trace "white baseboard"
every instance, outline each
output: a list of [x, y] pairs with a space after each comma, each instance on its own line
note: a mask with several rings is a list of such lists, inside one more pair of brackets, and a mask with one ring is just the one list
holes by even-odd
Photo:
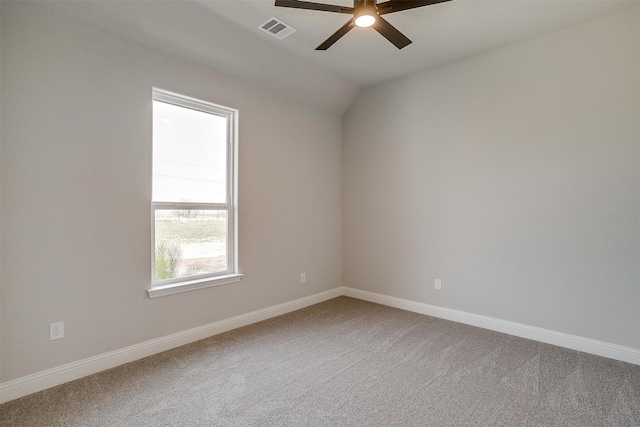
[[0, 384], [0, 403], [2, 403], [127, 363], [225, 332], [313, 305], [342, 295], [410, 311], [496, 331], [630, 363], [640, 365], [640, 350], [535, 327], [422, 303], [356, 289], [347, 287], [339, 287], [331, 290], [191, 329], [53, 368]]
[[634, 364], [640, 365], [640, 350], [559, 332], [465, 312], [413, 301], [346, 287], [344, 289], [343, 295], [384, 305], [470, 325], [550, 344]]
[[343, 295], [343, 288], [339, 287], [334, 289], [227, 319], [148, 341], [43, 371], [0, 384], [0, 403], [2, 403], [108, 369], [193, 342], [241, 327], [284, 314]]

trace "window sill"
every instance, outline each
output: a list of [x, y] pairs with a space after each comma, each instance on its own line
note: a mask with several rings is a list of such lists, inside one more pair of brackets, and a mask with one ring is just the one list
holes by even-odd
[[243, 274], [231, 274], [229, 275], [202, 279], [164, 285], [154, 287], [148, 290], [147, 291], [149, 298], [152, 299], [166, 296], [201, 289], [229, 284], [241, 281]]

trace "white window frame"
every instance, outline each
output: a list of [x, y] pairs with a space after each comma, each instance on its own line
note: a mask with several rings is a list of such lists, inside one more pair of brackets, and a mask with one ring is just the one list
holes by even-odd
[[[227, 119], [227, 167], [227, 200], [223, 203], [165, 202], [151, 201], [151, 278], [152, 284], [148, 292], [149, 298], [154, 298], [216, 286], [224, 285], [240, 281], [243, 275], [238, 273], [237, 240], [237, 158], [238, 110], [159, 89], [153, 88], [152, 95], [153, 101], [158, 101], [223, 117]], [[157, 210], [223, 210], [227, 211], [227, 270], [214, 273], [162, 280], [155, 280], [155, 214]]]

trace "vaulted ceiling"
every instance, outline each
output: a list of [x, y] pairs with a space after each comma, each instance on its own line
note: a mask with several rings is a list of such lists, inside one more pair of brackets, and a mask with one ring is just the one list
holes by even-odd
[[[234, 0], [122, 1], [94, 0], [45, 2], [46, 7], [140, 44], [194, 61], [222, 72], [234, 75], [259, 87], [338, 115], [343, 114], [360, 90], [392, 79], [451, 62], [557, 30], [619, 9], [637, 4], [639, 0], [458, 0], [386, 15], [386, 19], [414, 42], [400, 51], [372, 29], [354, 29], [326, 51], [315, 51], [316, 47], [350, 19], [350, 15], [276, 7], [273, 0]], [[280, 41], [257, 27], [273, 15], [298, 30], [290, 36]], [[353, 6], [350, 0], [315, 0], [338, 5]]]

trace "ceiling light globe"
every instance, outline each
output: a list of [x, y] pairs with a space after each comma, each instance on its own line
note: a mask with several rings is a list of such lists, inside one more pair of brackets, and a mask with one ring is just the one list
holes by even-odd
[[369, 27], [373, 25], [376, 21], [376, 16], [378, 13], [376, 6], [366, 5], [367, 1], [365, 0], [365, 5], [358, 8], [354, 14], [355, 20], [355, 25], [359, 27]]
[[355, 23], [357, 26], [362, 27], [368, 27], [372, 26], [375, 22], [376, 20], [375, 16], [366, 14], [363, 14], [356, 18]]

